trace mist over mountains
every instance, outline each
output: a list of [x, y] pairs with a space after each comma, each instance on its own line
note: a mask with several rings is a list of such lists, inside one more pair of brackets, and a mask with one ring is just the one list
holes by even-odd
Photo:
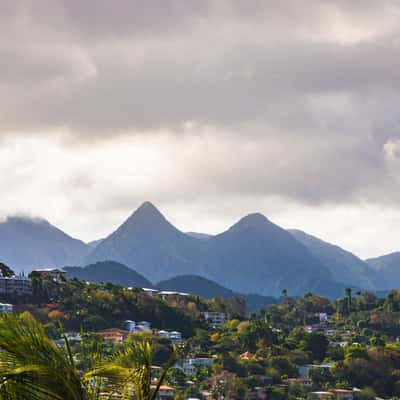
[[[279, 296], [284, 288], [292, 295], [300, 295], [308, 291], [333, 297], [340, 296], [347, 285], [355, 289], [383, 290], [392, 288], [400, 270], [400, 256], [383, 257], [379, 259], [363, 261], [351, 253], [299, 230], [285, 230], [258, 213], [247, 215], [221, 234], [213, 235], [192, 232], [184, 233], [172, 225], [152, 203], [145, 202], [117, 229], [107, 237], [87, 244], [66, 234], [46, 221], [19, 217], [11, 217], [0, 223], [0, 260], [18, 271], [28, 271], [36, 267], [63, 266], [75, 266], [74, 275], [82, 275], [83, 280], [91, 274], [97, 275], [98, 280], [122, 283], [134, 282], [138, 276], [147, 286], [181, 276], [194, 276], [201, 277], [236, 293]], [[124, 265], [133, 270], [132, 274], [125, 272]], [[85, 271], [76, 268], [91, 265]], [[104, 264], [104, 260], [115, 262]]]
[[43, 219], [34, 219], [27, 217], [9, 217], [0, 223], [0, 257], [1, 261], [10, 266], [17, 272], [24, 271], [29, 271], [36, 267], [51, 266], [62, 267], [66, 265], [74, 265], [82, 260], [90, 251], [90, 247], [83, 242], [73, 238]]

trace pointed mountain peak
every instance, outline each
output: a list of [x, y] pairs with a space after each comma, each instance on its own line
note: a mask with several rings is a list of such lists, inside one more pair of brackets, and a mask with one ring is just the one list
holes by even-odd
[[118, 228], [116, 232], [122, 232], [132, 234], [135, 232], [143, 234], [146, 232], [153, 235], [153, 236], [160, 232], [165, 231], [165, 229], [175, 229], [166, 219], [162, 213], [150, 202], [144, 202], [139, 208], [135, 210], [131, 216]]
[[270, 223], [270, 222], [263, 214], [259, 213], [252, 213], [242, 218], [242, 219], [237, 223], [241, 225], [252, 226], [256, 226], [265, 225], [266, 223]]
[[240, 231], [250, 229], [258, 231], [263, 229], [274, 225], [264, 215], [260, 213], [252, 213], [247, 215], [242, 218], [235, 224], [229, 229], [232, 231]]
[[142, 217], [153, 218], [155, 217], [164, 219], [164, 217], [160, 211], [155, 207], [155, 205], [148, 201], [145, 201], [132, 215], [132, 217]]

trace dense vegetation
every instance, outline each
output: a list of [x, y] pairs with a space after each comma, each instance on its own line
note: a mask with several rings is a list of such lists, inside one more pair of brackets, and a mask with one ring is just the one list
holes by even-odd
[[[246, 398], [261, 388], [271, 398], [277, 400], [287, 397], [291, 400], [309, 397], [311, 391], [358, 388], [354, 395], [358, 399], [371, 399], [377, 396], [389, 398], [400, 397], [400, 292], [392, 291], [383, 299], [370, 292], [354, 292], [348, 287], [342, 297], [334, 301], [309, 293], [297, 298], [291, 297], [283, 290], [280, 303], [270, 305], [257, 314], [246, 315], [242, 298], [206, 300], [196, 296], [171, 296], [166, 299], [152, 297], [139, 289], [131, 290], [110, 284], [88, 283], [75, 279], [65, 280], [32, 274], [33, 294], [29, 299], [21, 299], [15, 308], [16, 314], [27, 310], [44, 324], [44, 331], [53, 339], [63, 339], [63, 332], [69, 330], [81, 331], [82, 341], [71, 343], [69, 347], [77, 369], [86, 374], [94, 369], [99, 359], [110, 360], [127, 351], [139, 341], [147, 340], [152, 342], [155, 365], [164, 365], [172, 353], [170, 340], [158, 336], [158, 329], [179, 330], [184, 334], [184, 339], [177, 349], [177, 365], [166, 374], [165, 382], [175, 388], [175, 398], [201, 397], [201, 392], [207, 390], [215, 398]], [[155, 330], [144, 334], [132, 334], [121, 344], [113, 344], [102, 340], [96, 333], [100, 328], [121, 327], [124, 320], [128, 319], [149, 320]], [[209, 328], [201, 316], [201, 311], [226, 311], [230, 316], [230, 321], [218, 328]], [[182, 366], [187, 358], [211, 359], [210, 365], [196, 367], [194, 375], [185, 375]], [[300, 376], [301, 368], [308, 365], [308, 375], [312, 380], [309, 386], [305, 380], [290, 380]], [[7, 340], [13, 340], [12, 347], [18, 346], [18, 334], [0, 336], [5, 340], [0, 346], [4, 350]], [[9, 317], [3, 316], [3, 327], [10, 323]], [[3, 376], [7, 372], [4, 363]]]

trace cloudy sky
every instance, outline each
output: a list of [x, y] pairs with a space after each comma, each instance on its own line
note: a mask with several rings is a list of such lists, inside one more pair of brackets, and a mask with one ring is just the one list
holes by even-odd
[[180, 229], [215, 233], [223, 230], [245, 214], [258, 210], [283, 227], [296, 227], [343, 246], [365, 258], [400, 249], [400, 1], [392, 0], [225, 1], [171, 0], [132, 1], [30, 0], [0, 0], [0, 215], [23, 214], [43, 217], [72, 235], [88, 241], [108, 234], [145, 200], [153, 201]]

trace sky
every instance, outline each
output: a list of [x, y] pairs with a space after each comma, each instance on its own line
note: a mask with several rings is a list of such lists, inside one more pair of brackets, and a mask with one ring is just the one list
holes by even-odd
[[0, 0], [0, 216], [26, 215], [44, 218], [73, 236], [88, 241], [108, 235], [144, 201], [151, 201], [180, 229], [218, 234], [249, 212], [260, 212], [283, 227], [300, 229], [341, 246], [364, 258], [400, 250], [400, 4], [399, 0], [284, 0], [213, 0], [86, 1], [76, 0]]

